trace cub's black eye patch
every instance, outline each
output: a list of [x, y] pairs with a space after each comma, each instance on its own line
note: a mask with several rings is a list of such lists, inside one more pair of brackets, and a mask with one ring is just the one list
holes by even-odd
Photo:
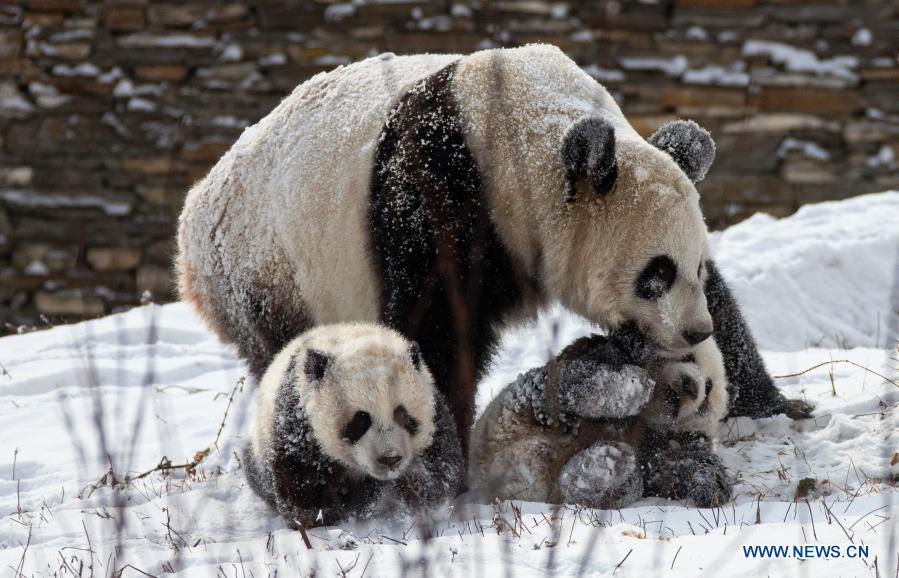
[[410, 415], [404, 406], [400, 405], [395, 408], [394, 417], [395, 422], [409, 432], [410, 435], [415, 435], [419, 430], [420, 426], [418, 421]]
[[673, 260], [667, 255], [662, 255], [652, 258], [637, 278], [636, 285], [636, 292], [637, 296], [643, 299], [653, 301], [660, 298], [671, 289], [677, 276], [677, 267]]
[[363, 437], [370, 427], [372, 422], [370, 414], [364, 411], [357, 411], [353, 418], [347, 423], [342, 432], [342, 438], [352, 443], [356, 443]]

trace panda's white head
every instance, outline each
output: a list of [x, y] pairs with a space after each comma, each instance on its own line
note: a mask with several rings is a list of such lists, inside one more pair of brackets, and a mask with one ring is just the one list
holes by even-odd
[[664, 125], [648, 141], [629, 135], [619, 140], [611, 123], [598, 117], [587, 117], [572, 124], [562, 138], [561, 153], [565, 184], [564, 208], [558, 245], [550, 246], [544, 260], [547, 275], [565, 305], [595, 321], [614, 326], [633, 321], [659, 347], [672, 351], [687, 350], [712, 334], [712, 321], [704, 295], [705, 263], [709, 256], [707, 232], [694, 183], [703, 178], [714, 157], [714, 144], [707, 132], [691, 121], [677, 121]]
[[355, 336], [336, 338], [320, 349], [310, 348], [305, 350], [300, 368], [305, 376], [306, 384], [303, 394], [305, 411], [313, 433], [323, 452], [359, 474], [383, 480], [395, 479], [401, 475], [413, 459], [431, 444], [434, 431], [435, 399], [436, 391], [432, 376], [423, 361], [417, 346], [391, 330], [362, 325], [371, 329]]

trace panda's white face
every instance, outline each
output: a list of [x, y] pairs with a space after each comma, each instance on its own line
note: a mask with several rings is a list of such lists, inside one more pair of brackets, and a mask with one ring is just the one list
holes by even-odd
[[[660, 253], [648, 259], [637, 275], [632, 279], [631, 286], [622, 288], [622, 301], [626, 302], [623, 312], [627, 319], [635, 321], [644, 333], [663, 348], [671, 352], [687, 351], [710, 336], [713, 329], [703, 288], [705, 279], [704, 255], [698, 254], [688, 258], [677, 259], [668, 253]], [[633, 294], [629, 300], [624, 292], [630, 290]]]
[[402, 475], [413, 459], [431, 444], [434, 428], [434, 387], [431, 375], [414, 347], [397, 350], [392, 344], [370, 344], [365, 348], [342, 356], [339, 351], [327, 355], [321, 378], [308, 392], [306, 412], [314, 433], [324, 452], [357, 473], [383, 480], [394, 479]]
[[599, 197], [590, 188], [590, 182], [579, 183], [573, 206], [567, 207], [566, 232], [555, 249], [556, 264], [551, 253], [546, 255], [546, 267], [564, 305], [607, 327], [635, 321], [645, 335], [662, 348], [674, 352], [686, 351], [712, 334], [712, 321], [704, 295], [705, 263], [709, 256], [707, 233], [694, 186], [669, 156], [643, 142], [617, 143], [617, 177], [611, 190]]
[[[696, 194], [688, 195], [666, 198], [664, 204], [653, 211], [660, 211], [651, 226], [656, 227], [657, 236], [651, 240], [646, 239], [646, 231], [633, 230], [629, 245], [635, 249], [619, 265], [619, 276], [614, 288], [619, 298], [620, 310], [626, 321], [635, 321], [643, 332], [664, 349], [674, 352], [687, 351], [710, 336], [714, 330], [704, 291], [706, 275], [705, 262], [709, 259], [706, 229], [699, 210]], [[665, 187], [657, 182], [649, 187]]]

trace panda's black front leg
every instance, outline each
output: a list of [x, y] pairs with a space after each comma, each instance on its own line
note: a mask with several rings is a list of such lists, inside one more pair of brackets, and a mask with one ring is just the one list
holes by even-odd
[[766, 368], [750, 331], [731, 292], [714, 263], [710, 260], [706, 263], [708, 274], [705, 289], [709, 310], [713, 319], [715, 340], [722, 354], [727, 377], [730, 409], [729, 417], [745, 416], [755, 418], [783, 413], [794, 419], [810, 418], [813, 407], [803, 401], [787, 399], [778, 391]]
[[252, 450], [247, 450], [249, 479], [252, 487], [282, 516], [294, 526], [310, 527], [336, 524], [346, 520], [351, 515], [364, 516], [378, 500], [387, 484], [367, 476], [354, 475], [344, 465], [324, 454], [312, 434], [310, 425], [304, 413], [295, 409], [301, 406], [296, 388], [285, 386], [276, 401], [274, 427], [270, 447], [263, 457], [257, 458]]
[[273, 449], [272, 464], [269, 469], [272, 473], [272, 496], [276, 510], [294, 527], [311, 527], [337, 524], [345, 521], [351, 516], [365, 517], [377, 502], [386, 487], [385, 483], [369, 477], [352, 476], [344, 466], [321, 455], [313, 456], [305, 452], [299, 453], [293, 452], [283, 444], [275, 444]]
[[403, 476], [396, 482], [395, 486], [400, 496], [405, 503], [414, 509], [435, 506], [455, 497], [458, 493], [464, 477], [463, 457], [455, 423], [449, 408], [442, 396], [438, 394], [435, 398], [435, 430], [432, 443], [409, 467]]
[[644, 495], [689, 500], [699, 507], [716, 507], [729, 500], [732, 495], [732, 482], [721, 460], [714, 454], [709, 439], [699, 432], [677, 432], [648, 428], [644, 434], [638, 457], [643, 474]]

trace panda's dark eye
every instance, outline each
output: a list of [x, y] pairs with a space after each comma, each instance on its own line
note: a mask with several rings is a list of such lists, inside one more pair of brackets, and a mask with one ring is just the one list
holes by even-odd
[[637, 278], [636, 285], [636, 292], [637, 296], [643, 299], [653, 301], [660, 298], [671, 289], [677, 276], [677, 267], [673, 260], [667, 255], [661, 255], [652, 258]]
[[356, 443], [363, 437], [370, 427], [372, 422], [370, 414], [364, 411], [357, 411], [352, 419], [345, 426], [342, 433], [342, 438], [352, 443]]
[[394, 418], [395, 422], [409, 432], [410, 435], [415, 435], [419, 430], [420, 426], [418, 421], [410, 415], [403, 405], [396, 406], [394, 413]]

